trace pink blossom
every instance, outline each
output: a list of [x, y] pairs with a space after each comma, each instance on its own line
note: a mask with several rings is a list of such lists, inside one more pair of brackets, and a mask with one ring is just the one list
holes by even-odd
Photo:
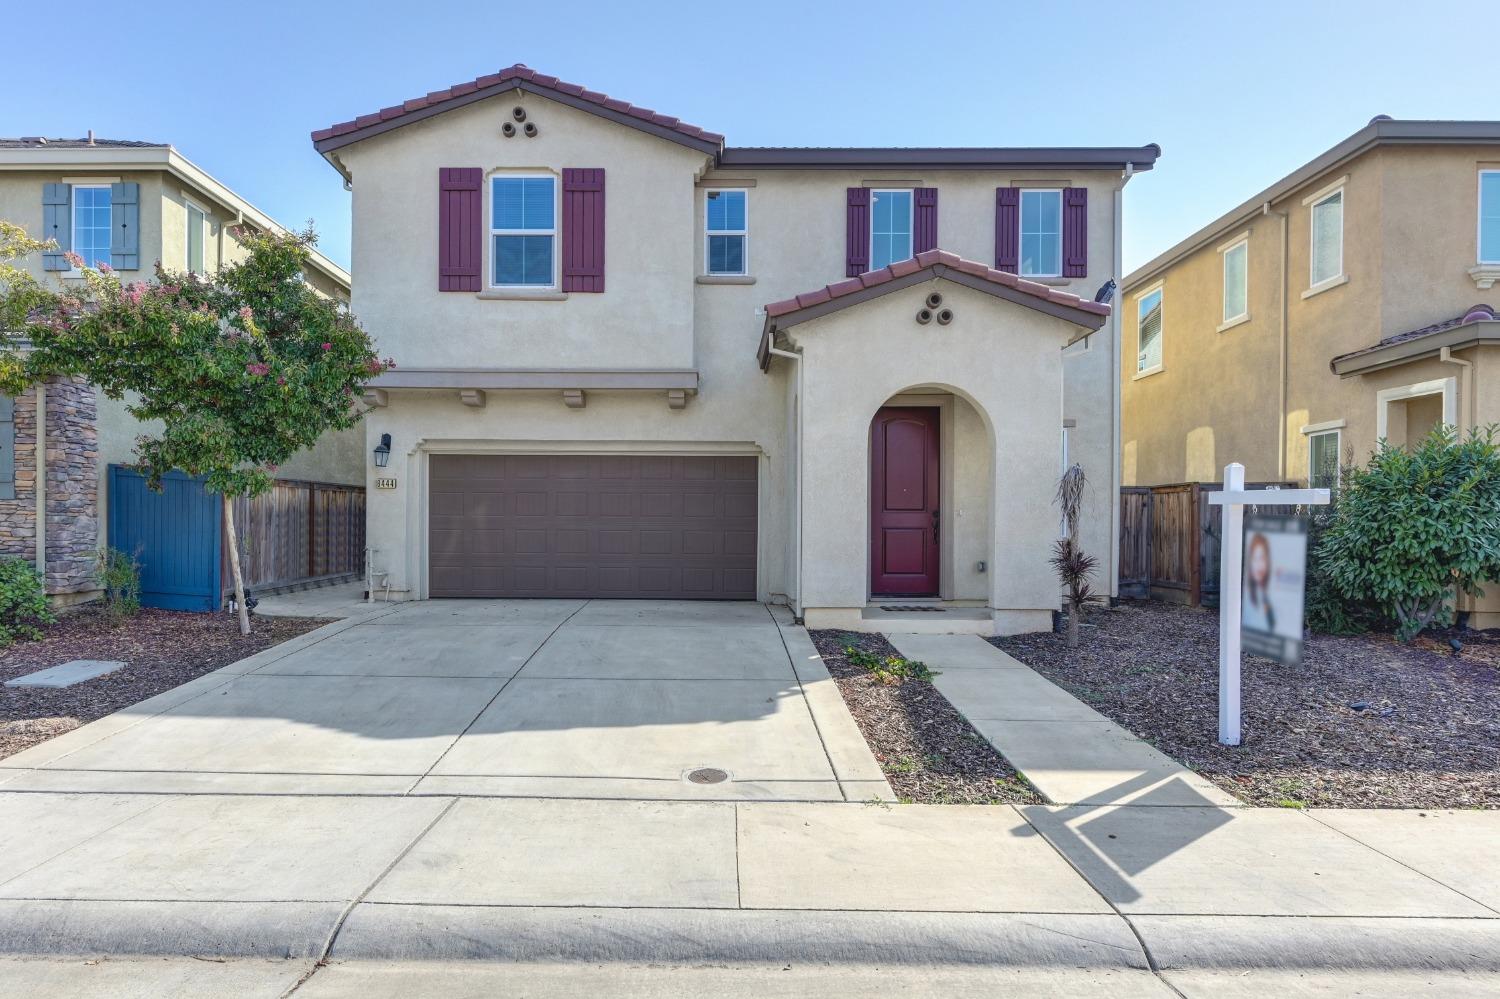
[[138, 305], [141, 301], [144, 295], [144, 288], [139, 284], [132, 284], [122, 291], [122, 299], [132, 305]]
[[107, 274], [113, 273], [114, 270], [110, 264], [106, 262], [101, 262], [97, 265], [97, 269], [102, 273]]
[[287, 384], [287, 379], [283, 376], [279, 376], [277, 380], [278, 384], [283, 386]]
[[248, 323], [253, 320], [253, 310], [248, 306], [242, 306], [238, 311], [238, 315], [244, 322]]
[[64, 257], [73, 268], [82, 268], [84, 264], [83, 258], [75, 252], [68, 251], [64, 253]]
[[246, 368], [247, 372], [258, 377], [262, 377], [269, 374], [270, 368], [268, 364], [257, 362], [251, 362], [246, 364]]
[[326, 352], [331, 350], [332, 346], [331, 342], [325, 342], [321, 344], [321, 349]]

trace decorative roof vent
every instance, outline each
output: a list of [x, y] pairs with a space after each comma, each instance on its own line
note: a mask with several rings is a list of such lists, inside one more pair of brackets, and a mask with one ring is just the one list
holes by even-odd
[[1381, 121], [1389, 121], [1394, 120], [1391, 115], [1381, 114], [1377, 114], [1369, 120], [1369, 124], [1374, 124]]
[[1493, 308], [1484, 304], [1480, 304], [1471, 308], [1461, 321], [1463, 325], [1476, 322], [1497, 320], [1497, 316]]

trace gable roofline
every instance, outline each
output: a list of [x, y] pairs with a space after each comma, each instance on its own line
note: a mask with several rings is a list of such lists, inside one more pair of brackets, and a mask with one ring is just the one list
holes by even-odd
[[1448, 120], [1397, 120], [1382, 115], [1331, 148], [1186, 238], [1125, 277], [1121, 287], [1123, 294], [1145, 282], [1153, 280], [1173, 264], [1261, 214], [1262, 206], [1286, 198], [1324, 175], [1378, 146], [1397, 145], [1435, 145], [1500, 144], [1500, 121]]
[[1475, 305], [1464, 314], [1429, 326], [1384, 338], [1376, 344], [1334, 357], [1330, 362], [1330, 370], [1342, 377], [1367, 373], [1437, 355], [1446, 347], [1451, 350], [1484, 345], [1500, 345], [1500, 317], [1489, 305]]
[[763, 371], [769, 367], [775, 334], [788, 328], [935, 278], [942, 278], [1075, 324], [1091, 332], [1100, 329], [1111, 312], [1108, 306], [965, 259], [952, 252], [934, 249], [888, 266], [788, 299], [768, 304], [757, 357]]
[[1161, 152], [1160, 146], [1153, 143], [1137, 147], [725, 147], [719, 155], [718, 166], [725, 168], [770, 169], [902, 169], [910, 167], [937, 169], [1001, 169], [1019, 167], [1058, 169], [1131, 169], [1141, 171], [1152, 169]]
[[[227, 211], [239, 215], [258, 230], [283, 233], [289, 230], [184, 156], [172, 145], [128, 144], [121, 143], [88, 145], [49, 143], [44, 144], [0, 145], [0, 172], [45, 169], [71, 169], [97, 171], [163, 171], [206, 200], [214, 202]], [[314, 248], [309, 253], [309, 263], [348, 293], [351, 286], [351, 275]]]
[[674, 118], [535, 71], [521, 63], [495, 73], [349, 120], [311, 133], [315, 148], [326, 157], [337, 149], [421, 120], [515, 90], [531, 93], [712, 155], [721, 149], [724, 137]]

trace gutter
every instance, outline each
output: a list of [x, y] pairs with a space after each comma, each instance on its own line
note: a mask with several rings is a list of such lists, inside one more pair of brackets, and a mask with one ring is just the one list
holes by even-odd
[[1460, 350], [1480, 346], [1500, 346], [1500, 320], [1480, 320], [1441, 332], [1336, 357], [1329, 362], [1331, 370], [1342, 378], [1365, 374], [1431, 357], [1441, 357], [1443, 350]]
[[1475, 366], [1473, 361], [1452, 356], [1452, 347], [1445, 345], [1440, 348], [1439, 359], [1440, 363], [1456, 365], [1461, 368], [1461, 379], [1460, 397], [1463, 403], [1463, 408], [1469, 411], [1467, 420], [1460, 416], [1460, 432], [1468, 432], [1474, 427], [1476, 418], [1473, 382]]
[[806, 401], [804, 395], [804, 371], [801, 354], [770, 346], [769, 354], [787, 359], [796, 363], [797, 376], [795, 433], [793, 443], [794, 485], [793, 493], [796, 499], [795, 520], [793, 532], [793, 568], [795, 583], [795, 592], [792, 596], [794, 617], [799, 624], [804, 619], [803, 578], [803, 430]]
[[1279, 329], [1278, 410], [1277, 481], [1286, 481], [1288, 425], [1287, 416], [1289, 397], [1289, 308], [1288, 299], [1289, 277], [1289, 213], [1271, 209], [1271, 202], [1267, 201], [1261, 205], [1261, 215], [1266, 216], [1277, 216], [1280, 220], [1281, 250], [1279, 281]]

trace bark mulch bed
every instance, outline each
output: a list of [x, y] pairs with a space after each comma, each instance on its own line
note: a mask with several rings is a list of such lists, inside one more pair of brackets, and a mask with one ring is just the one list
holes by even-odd
[[[86, 609], [62, 616], [38, 641], [22, 640], [0, 652], [0, 759], [328, 623], [322, 619], [254, 618], [252, 635], [240, 637], [235, 617], [227, 614], [204, 614], [147, 609], [115, 626], [99, 612]], [[61, 689], [3, 686], [3, 681], [76, 659], [123, 661], [129, 665], [113, 673]]]
[[[1045, 633], [991, 639], [993, 643], [1147, 741], [1241, 799], [1256, 805], [1351, 807], [1500, 808], [1500, 632], [1442, 633], [1402, 645], [1388, 635], [1314, 636], [1307, 643], [1302, 665], [1295, 669], [1248, 655], [1242, 669], [1243, 745], [1234, 749], [1217, 744], [1217, 616], [1214, 611], [1141, 601], [1089, 613], [1077, 650], [1067, 650], [1063, 636]], [[1448, 639], [1460, 640], [1463, 649], [1455, 656]]]
[[1004, 759], [928, 681], [910, 677], [884, 684], [867, 669], [850, 663], [843, 652], [847, 646], [883, 657], [900, 655], [881, 635], [849, 633], [837, 630], [813, 630], [809, 634], [898, 799], [918, 803], [961, 804], [1037, 803], [1041, 800]]

